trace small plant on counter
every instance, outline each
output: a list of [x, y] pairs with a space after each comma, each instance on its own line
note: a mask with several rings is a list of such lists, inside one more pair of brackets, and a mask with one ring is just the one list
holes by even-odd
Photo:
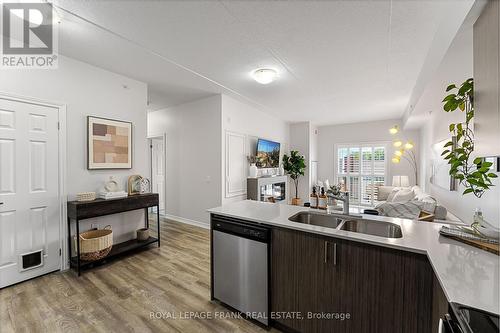
[[458, 87], [454, 84], [448, 85], [446, 92], [457, 91], [446, 96], [443, 100], [444, 105], [443, 108], [445, 112], [453, 112], [458, 109], [465, 113], [465, 123], [453, 123], [449, 125], [449, 131], [456, 139], [456, 148], [453, 148], [454, 144], [453, 140], [448, 141], [444, 146], [445, 150], [441, 154], [447, 160], [450, 167], [449, 174], [460, 182], [465, 188], [462, 195], [473, 193], [476, 197], [480, 198], [490, 187], [494, 186], [491, 179], [498, 176], [490, 170], [492, 163], [478, 157], [471, 162], [472, 154], [474, 150], [474, 134], [472, 126], [472, 120], [474, 116], [474, 83], [472, 77], [464, 82]]
[[336, 185], [331, 185], [327, 191], [327, 195], [328, 194], [336, 196], [340, 195], [342, 189], [342, 185], [340, 184]]
[[304, 156], [300, 155], [298, 151], [291, 151], [289, 156], [285, 154], [283, 157], [283, 167], [286, 174], [288, 174], [293, 181], [295, 186], [295, 197], [293, 201], [294, 204], [298, 204], [299, 200], [298, 193], [298, 188], [299, 180], [300, 176], [304, 176], [306, 167], [305, 160]]

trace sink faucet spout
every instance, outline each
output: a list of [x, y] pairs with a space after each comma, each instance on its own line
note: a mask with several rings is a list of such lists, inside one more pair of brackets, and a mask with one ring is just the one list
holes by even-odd
[[343, 214], [348, 215], [350, 211], [349, 204], [349, 192], [341, 192], [337, 195], [329, 194], [327, 196], [332, 199], [338, 200], [343, 202]]

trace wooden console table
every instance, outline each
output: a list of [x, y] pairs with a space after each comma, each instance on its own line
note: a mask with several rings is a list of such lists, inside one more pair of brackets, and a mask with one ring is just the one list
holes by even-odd
[[[159, 205], [159, 196], [156, 192], [149, 194], [139, 194], [117, 199], [107, 199], [109, 200], [99, 199], [85, 202], [71, 201], [67, 203], [68, 227], [68, 248], [71, 268], [75, 268], [80, 276], [81, 270], [92, 267], [95, 264], [101, 263], [128, 252], [140, 249], [155, 243], [160, 247], [160, 228]], [[76, 235], [80, 234], [79, 225], [81, 220], [98, 217], [141, 209], [145, 209], [145, 226], [149, 229], [149, 219], [148, 208], [156, 206], [157, 224], [157, 237], [150, 236], [146, 241], [139, 241], [136, 239], [129, 240], [121, 243], [114, 244], [109, 254], [105, 257], [99, 260], [91, 261], [85, 261], [80, 259], [80, 242], [76, 241], [76, 257], [71, 256], [72, 245], [71, 224], [72, 219], [76, 224]]]

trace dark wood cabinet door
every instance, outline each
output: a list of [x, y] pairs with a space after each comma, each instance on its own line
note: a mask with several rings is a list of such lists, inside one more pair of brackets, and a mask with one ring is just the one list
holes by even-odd
[[429, 264], [425, 256], [357, 242], [342, 240], [335, 240], [337, 246], [336, 289], [332, 289], [331, 298], [335, 298], [341, 312], [350, 314], [350, 319], [342, 321], [337, 320], [329, 323], [329, 332], [334, 331], [358, 333], [368, 332], [372, 333], [399, 332], [403, 333], [430, 332], [430, 327], [432, 300], [432, 272]]
[[282, 229], [274, 229], [272, 240], [272, 288], [271, 295], [273, 312], [299, 312], [302, 318], [281, 318], [275, 320], [279, 323], [300, 332], [321, 332], [322, 320], [311, 315], [323, 312], [325, 303], [333, 306], [333, 300], [325, 301], [325, 287], [334, 284], [334, 271], [329, 265], [331, 244], [327, 244], [327, 239], [317, 235]]
[[[384, 333], [389, 332], [411, 333], [430, 332], [431, 328], [432, 294], [432, 272], [426, 256], [363, 243], [305, 233], [291, 230], [273, 229], [272, 250], [272, 287], [271, 291], [272, 311], [287, 312], [300, 312], [304, 318], [283, 318], [275, 320], [280, 324], [300, 332]], [[309, 314], [330, 316], [330, 318], [308, 318]]]

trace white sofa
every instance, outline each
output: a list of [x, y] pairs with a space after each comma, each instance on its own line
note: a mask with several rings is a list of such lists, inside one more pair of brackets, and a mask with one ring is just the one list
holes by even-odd
[[434, 222], [442, 222], [447, 223], [460, 222], [459, 219], [447, 211], [446, 207], [439, 205], [436, 199], [435, 199], [425, 192], [418, 186], [403, 188], [388, 186], [378, 186], [377, 191], [377, 199], [378, 203], [375, 208], [379, 213], [381, 215], [385, 216], [418, 219], [419, 213], [422, 211], [433, 215]]

